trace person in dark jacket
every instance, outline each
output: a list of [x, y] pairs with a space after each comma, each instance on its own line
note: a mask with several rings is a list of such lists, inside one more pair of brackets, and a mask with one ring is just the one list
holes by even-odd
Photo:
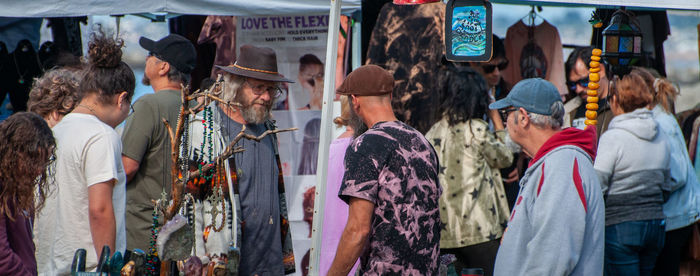
[[51, 182], [47, 180], [48, 176], [47, 169], [53, 158], [55, 143], [51, 130], [46, 122], [38, 114], [21, 112], [11, 116], [0, 124], [0, 154], [5, 158], [0, 159], [0, 275], [36, 275], [37, 271], [35, 255], [35, 248], [32, 238], [32, 223], [34, 213], [42, 207], [46, 196], [49, 192]]

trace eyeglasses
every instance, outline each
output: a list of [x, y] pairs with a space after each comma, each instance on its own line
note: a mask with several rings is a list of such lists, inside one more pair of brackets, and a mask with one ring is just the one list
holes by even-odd
[[266, 92], [268, 93], [270, 97], [275, 98], [279, 96], [282, 92], [280, 88], [276, 86], [268, 86], [264, 84], [259, 84], [261, 85], [254, 86], [246, 79], [245, 83], [252, 89], [253, 93], [257, 96], [259, 96]]
[[135, 112], [131, 100], [127, 100], [129, 99], [125, 100], [128, 101], [130, 109], [130, 111], [128, 115], [129, 116], [130, 116]]
[[567, 85], [570, 90], [572, 91], [576, 91], [577, 85], [579, 85], [583, 87], [583, 88], [587, 88], [588, 86], [589, 80], [588, 76], [587, 76], [575, 81], [567, 81]]
[[519, 108], [512, 107], [510, 108], [508, 108], [499, 110], [499, 111], [501, 114], [502, 118], [504, 122], [506, 121], [508, 117], [511, 112], [519, 110], [517, 109]]
[[485, 74], [491, 73], [497, 68], [501, 71], [506, 69], [510, 61], [506, 60], [496, 65], [490, 65], [492, 64], [485, 65], [481, 65], [481, 66]]

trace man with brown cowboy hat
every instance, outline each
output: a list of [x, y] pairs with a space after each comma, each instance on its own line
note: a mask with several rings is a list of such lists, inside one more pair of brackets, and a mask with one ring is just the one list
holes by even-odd
[[[441, 226], [438, 201], [441, 192], [438, 178], [439, 166], [436, 151], [421, 133], [395, 118], [391, 104], [391, 95], [394, 85], [394, 78], [390, 73], [376, 65], [364, 65], [349, 74], [336, 93], [350, 96], [351, 124], [357, 135], [346, 151], [345, 160], [346, 169], [338, 196], [349, 205], [348, 221], [344, 230], [332, 265], [327, 275], [347, 275], [359, 257], [363, 257], [359, 268], [360, 274], [379, 275], [437, 275]], [[364, 134], [359, 123], [369, 127]]]
[[[295, 266], [285, 200], [283, 179], [281, 172], [276, 135], [268, 135], [258, 142], [242, 138], [234, 147], [244, 149], [219, 165], [217, 175], [225, 171], [226, 178], [213, 177], [213, 183], [198, 191], [187, 191], [195, 196], [195, 222], [196, 253], [204, 263], [219, 264], [229, 270], [237, 269], [239, 275], [281, 275], [294, 272]], [[224, 71], [224, 86], [221, 98], [230, 105], [212, 102], [190, 122], [190, 129], [192, 151], [189, 157], [198, 164], [209, 161], [211, 157], [219, 156], [223, 150], [245, 126], [245, 133], [258, 136], [267, 130], [276, 128], [270, 119], [270, 111], [274, 100], [280, 93], [279, 83], [284, 82], [293, 82], [278, 73], [276, 55], [273, 49], [243, 44], [236, 62], [228, 66], [216, 66]]]

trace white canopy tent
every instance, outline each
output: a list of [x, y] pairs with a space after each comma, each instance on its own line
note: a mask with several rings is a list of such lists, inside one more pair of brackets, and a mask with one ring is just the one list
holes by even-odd
[[[30, 1], [0, 0], [0, 16], [7, 17], [62, 17], [92, 15], [113, 15], [151, 13], [185, 14], [196, 15], [228, 15], [241, 16], [264, 15], [281, 15], [307, 13], [327, 13], [331, 7], [330, 2], [326, 0], [299, 0], [295, 1], [283, 0], [145, 0], [36, 0]], [[361, 0], [349, 0], [343, 1], [342, 10], [345, 14], [360, 9]]]
[[[361, 0], [298, 0], [294, 1], [276, 0], [107, 0], [43, 0], [25, 1], [1, 0], [0, 16], [13, 17], [54, 17], [96, 15], [112, 15], [152, 13], [159, 14], [176, 14], [227, 15], [245, 16], [258, 15], [276, 15], [329, 12], [329, 32], [326, 52], [324, 89], [319, 150], [316, 180], [317, 184], [312, 234], [311, 254], [309, 271], [310, 275], [318, 275], [319, 251], [323, 221], [323, 209], [318, 207], [325, 205], [325, 185], [327, 173], [328, 151], [332, 138], [332, 128], [333, 100], [335, 92], [335, 78], [340, 12], [349, 13], [361, 9]], [[490, 0], [494, 3], [528, 5], [584, 7], [612, 7], [625, 6], [630, 8], [690, 10], [700, 11], [700, 1], [696, 0], [520, 0]]]
[[694, 0], [665, 0], [661, 1], [657, 0], [579, 0], [492, 0], [489, 2], [504, 4], [532, 5], [551, 6], [576, 7], [617, 7], [624, 6], [630, 8], [657, 9], [696, 10], [700, 10], [700, 1]]

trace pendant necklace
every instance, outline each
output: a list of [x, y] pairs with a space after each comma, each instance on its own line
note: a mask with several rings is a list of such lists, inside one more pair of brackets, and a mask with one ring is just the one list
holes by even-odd
[[81, 104], [78, 104], [78, 107], [83, 107], [87, 109], [94, 115], [96, 115], [96, 113], [94, 109], [89, 106]]
[[[26, 69], [23, 74], [20, 71], [19, 65], [16, 58], [16, 54], [17, 50], [14, 50], [16, 51], [12, 53], [13, 59], [15, 63], [15, 68], [18, 75], [19, 76], [18, 80], [17, 80], [19, 84], [25, 84], [25, 75], [30, 72], [30, 68], [26, 68]], [[43, 66], [36, 51], [34, 51], [34, 61], [38, 66], [39, 64], [39, 68], [40, 74], [44, 72]], [[23, 45], [21, 51], [24, 52], [28, 52], [30, 46], [27, 45]]]
[[29, 69], [26, 69], [24, 73], [21, 73], [20, 70], [19, 65], [16, 58], [16, 53], [13, 53], [12, 55], [15, 63], [15, 68], [18, 75], [19, 76], [18, 81], [19, 84], [24, 84], [25, 82], [24, 77], [29, 71]]

